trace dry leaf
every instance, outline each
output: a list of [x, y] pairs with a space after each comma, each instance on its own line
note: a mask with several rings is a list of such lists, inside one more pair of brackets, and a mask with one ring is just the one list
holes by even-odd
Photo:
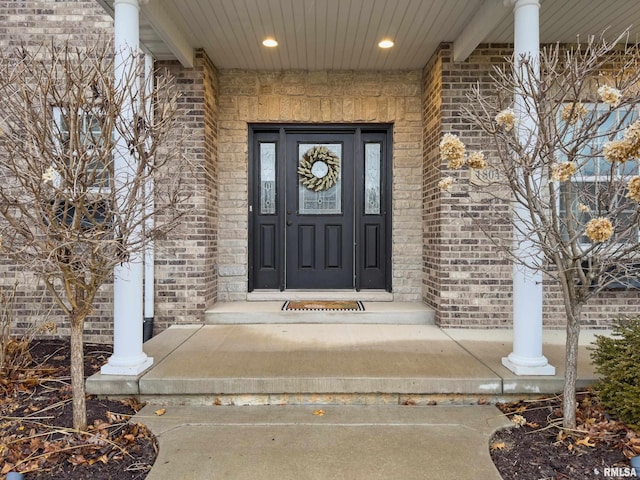
[[589, 436], [586, 437], [582, 439], [580, 439], [575, 442], [576, 445], [580, 445], [588, 447], [595, 447], [596, 443], [592, 441], [591, 440]]
[[99, 420], [95, 420], [94, 423], [93, 428], [96, 430], [103, 430], [107, 429], [112, 425], [107, 422], [106, 422]]
[[165, 414], [166, 413], [166, 409], [162, 408], [163, 409], [159, 409], [154, 412], [157, 416], [161, 416]]
[[507, 447], [506, 446], [505, 442], [494, 442], [490, 447], [491, 451], [499, 450], [503, 450]]
[[138, 412], [147, 403], [143, 402], [139, 402], [137, 399], [133, 398], [128, 398], [120, 400], [122, 404], [129, 407], [136, 412]]
[[95, 463], [102, 462], [103, 464], [107, 464], [108, 460], [107, 456], [108, 455], [104, 454], [102, 456], [95, 458], [90, 459], [88, 462], [89, 465], [94, 465]]
[[86, 464], [87, 462], [86, 458], [82, 455], [78, 455], [73, 455], [69, 457], [67, 461], [73, 465], [76, 466]]
[[511, 421], [515, 426], [519, 427], [526, 424], [527, 422], [525, 418], [523, 416], [519, 415], [513, 415], [511, 419]]
[[325, 415], [325, 411], [323, 410], [314, 410], [313, 413], [313, 415], [319, 416], [323, 416]]
[[531, 428], [536, 429], [540, 427], [540, 425], [538, 423], [534, 422], [527, 422], [526, 425], [527, 426]]

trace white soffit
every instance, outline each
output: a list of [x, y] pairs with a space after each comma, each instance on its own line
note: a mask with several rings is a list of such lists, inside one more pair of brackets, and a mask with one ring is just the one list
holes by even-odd
[[[503, 0], [141, 0], [140, 31], [141, 42], [157, 59], [176, 59], [190, 67], [194, 49], [203, 48], [219, 69], [284, 70], [408, 70], [423, 68], [441, 42], [453, 42], [455, 59], [462, 62], [479, 43], [513, 43], [513, 11]], [[542, 43], [575, 42], [577, 36], [599, 35], [605, 29], [613, 37], [631, 26], [631, 39], [635, 40], [640, 32], [640, 0], [543, 0], [540, 11], [540, 37]], [[376, 44], [386, 37], [396, 42], [393, 48], [383, 51]], [[278, 39], [279, 47], [267, 49], [260, 43], [267, 37]], [[112, 0], [97, 0], [113, 15]]]

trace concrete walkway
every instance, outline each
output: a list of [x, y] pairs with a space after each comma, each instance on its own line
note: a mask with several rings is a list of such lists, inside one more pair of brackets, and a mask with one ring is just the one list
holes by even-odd
[[[544, 353], [557, 370], [555, 377], [518, 377], [501, 365], [501, 358], [512, 351], [510, 330], [441, 329], [434, 325], [250, 324], [173, 326], [145, 344], [145, 351], [154, 358], [154, 366], [137, 377], [95, 375], [87, 381], [88, 392], [103, 395], [134, 395], [151, 402], [133, 419], [149, 426], [159, 441], [159, 456], [147, 480], [182, 479], [280, 480], [381, 479], [501, 479], [489, 457], [489, 439], [495, 430], [509, 424], [494, 406], [477, 403], [561, 392], [564, 374], [564, 332], [544, 331]], [[579, 356], [579, 386], [589, 385], [595, 379], [587, 347], [601, 331], [583, 332]], [[162, 407], [167, 411], [162, 417], [153, 413]]]
[[159, 440], [159, 456], [146, 480], [189, 479], [272, 480], [328, 480], [334, 479], [365, 480], [388, 479], [421, 480], [501, 479], [490, 458], [488, 442], [493, 432], [509, 424], [494, 406], [291, 406], [198, 407], [192, 406], [167, 406], [165, 415], [155, 416], [156, 406], [147, 405], [134, 419], [149, 426]]

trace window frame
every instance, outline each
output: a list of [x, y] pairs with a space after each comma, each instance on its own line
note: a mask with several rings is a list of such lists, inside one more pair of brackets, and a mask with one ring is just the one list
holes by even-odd
[[[590, 157], [579, 164], [575, 174], [566, 182], [556, 181], [558, 194], [558, 213], [563, 223], [563, 231], [566, 227], [567, 221], [567, 211], [565, 207], [566, 184], [581, 185], [576, 190], [571, 192], [570, 206], [577, 223], [583, 226], [591, 219], [599, 216], [596, 201], [600, 196], [596, 193], [599, 185], [608, 184], [613, 175], [621, 180], [628, 179], [640, 174], [638, 165], [640, 158], [616, 166], [618, 173], [601, 174], [603, 165], [613, 169], [613, 165], [601, 155], [603, 145], [608, 141], [622, 139], [625, 129], [620, 129], [612, 139], [606, 133], [611, 128], [611, 124], [607, 127], [606, 121], [598, 130], [598, 135], [593, 145], [583, 147], [591, 149]], [[609, 105], [603, 102], [588, 102], [583, 104], [589, 111], [590, 116], [594, 114], [594, 106], [596, 110], [595, 114], [599, 116], [605, 113], [628, 115], [628, 119], [624, 119], [619, 116], [614, 124], [621, 124], [624, 120], [625, 128], [640, 119], [640, 105], [626, 110], [618, 108], [612, 110]], [[578, 240], [579, 245], [584, 251], [595, 246], [583, 233]], [[580, 193], [585, 191], [588, 184], [593, 185], [593, 194], [589, 203], [584, 203]], [[579, 212], [579, 204], [586, 204], [591, 210], [584, 212]], [[592, 163], [592, 174], [586, 174], [582, 171]], [[636, 236], [640, 242], [640, 226], [636, 226]], [[622, 198], [615, 201], [629, 202], [624, 195], [625, 189], [622, 193]], [[567, 157], [561, 153], [559, 160], [568, 161]], [[562, 108], [558, 112], [558, 124], [564, 121], [560, 119]], [[633, 171], [626, 171], [629, 164], [633, 167]], [[567, 127], [567, 134], [571, 134], [571, 127]], [[573, 102], [565, 102], [563, 106], [569, 105]], [[601, 153], [593, 156], [593, 151]], [[624, 244], [624, 241], [619, 241], [618, 244]], [[620, 213], [625, 214], [626, 209]]]
[[[52, 116], [54, 124], [54, 137], [56, 154], [63, 158], [69, 158], [69, 152], [62, 141], [65, 131], [68, 138], [71, 135], [67, 124], [64, 120], [64, 107], [55, 104], [52, 108]], [[86, 151], [91, 151], [94, 147], [103, 148], [105, 140], [102, 134], [102, 127], [100, 124], [101, 114], [98, 112], [80, 110], [77, 117], [82, 118], [83, 124], [81, 131], [84, 138], [88, 138], [87, 132], [94, 132], [94, 126], [87, 122], [97, 122], [99, 128], [97, 137], [92, 135], [93, 141], [86, 143]], [[103, 163], [102, 168], [95, 173], [96, 183], [85, 190], [89, 193], [109, 194], [113, 186], [113, 180], [112, 163]], [[54, 167], [52, 184], [58, 189], [63, 190], [67, 188], [64, 183], [64, 176]], [[102, 182], [98, 179], [106, 177]], [[97, 166], [93, 169], [97, 170]]]

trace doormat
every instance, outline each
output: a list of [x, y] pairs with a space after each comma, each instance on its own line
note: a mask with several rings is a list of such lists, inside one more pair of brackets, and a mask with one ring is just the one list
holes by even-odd
[[360, 301], [321, 301], [312, 300], [308, 301], [286, 301], [281, 309], [284, 311], [364, 311], [364, 304]]

